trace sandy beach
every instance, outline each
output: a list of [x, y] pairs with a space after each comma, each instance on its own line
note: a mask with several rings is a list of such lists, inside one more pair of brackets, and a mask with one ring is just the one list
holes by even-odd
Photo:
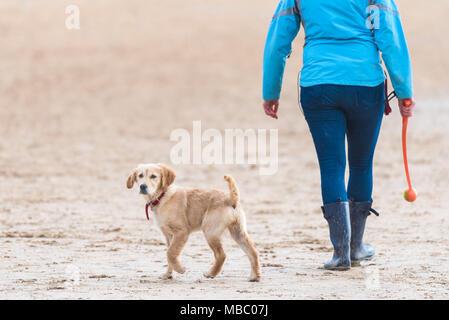
[[[412, 181], [419, 194], [417, 202], [409, 203], [401, 198], [406, 187], [401, 148], [401, 118], [395, 103], [391, 115], [385, 117], [375, 156], [373, 207], [380, 212], [380, 217], [370, 216], [367, 223], [366, 240], [375, 246], [376, 258], [346, 272], [329, 272], [321, 267], [332, 254], [327, 225], [322, 215], [319, 170], [312, 139], [297, 102], [296, 78], [300, 68], [304, 33], [300, 32], [287, 65], [278, 121], [266, 117], [261, 106], [262, 58], [265, 35], [277, 1], [198, 1], [77, 0], [80, 11], [80, 30], [68, 30], [65, 25], [67, 1], [0, 1], [0, 179], [0, 299], [449, 299], [449, 195], [445, 194], [449, 178], [449, 108], [447, 76], [449, 70], [448, 1], [397, 0], [413, 60], [417, 106], [415, 116], [409, 120], [408, 149]], [[259, 251], [262, 267], [262, 282], [248, 283], [249, 261], [228, 234], [223, 238], [227, 257], [222, 274], [212, 280], [201, 276], [212, 264], [213, 256], [201, 232], [192, 235], [180, 257], [188, 272], [171, 280], [159, 280], [166, 267], [164, 239], [152, 221], [146, 221], [143, 198], [125, 186], [127, 175], [138, 163], [164, 162], [177, 172], [176, 184], [186, 186], [228, 189], [222, 175], [231, 173], [237, 182], [247, 217], [248, 231]], [[175, 165], [170, 163], [171, 132], [179, 127], [192, 132], [193, 121], [201, 121], [202, 129], [278, 129], [278, 172], [269, 176], [259, 175], [258, 165]]]

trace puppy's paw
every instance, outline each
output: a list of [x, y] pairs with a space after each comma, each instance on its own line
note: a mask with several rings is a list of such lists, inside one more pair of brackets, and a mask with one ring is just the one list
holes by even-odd
[[186, 268], [181, 265], [176, 265], [178, 266], [174, 266], [173, 269], [177, 272], [181, 274], [184, 274], [186, 270]]
[[250, 282], [260, 282], [260, 278], [261, 280], [260, 276], [253, 276], [255, 277], [251, 277], [247, 280]]
[[212, 279], [215, 278], [215, 275], [214, 275], [209, 272], [205, 272], [204, 274], [203, 272], [203, 276], [206, 278]]
[[163, 274], [160, 278], [162, 280], [168, 280], [173, 279], [173, 278], [172, 274], [168, 274], [167, 273]]

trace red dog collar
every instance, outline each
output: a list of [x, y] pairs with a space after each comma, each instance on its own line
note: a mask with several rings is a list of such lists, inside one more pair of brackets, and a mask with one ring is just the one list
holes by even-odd
[[147, 220], [149, 220], [149, 215], [148, 208], [151, 207], [151, 209], [152, 209], [159, 204], [161, 200], [165, 194], [165, 192], [162, 193], [162, 194], [158, 196], [159, 197], [151, 202], [148, 202], [145, 207], [145, 209]]

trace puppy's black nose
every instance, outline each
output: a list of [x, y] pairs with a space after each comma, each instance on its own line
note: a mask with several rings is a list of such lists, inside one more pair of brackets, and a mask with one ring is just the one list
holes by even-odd
[[142, 191], [146, 191], [148, 187], [147, 186], [146, 184], [141, 184], [140, 187], [141, 192]]

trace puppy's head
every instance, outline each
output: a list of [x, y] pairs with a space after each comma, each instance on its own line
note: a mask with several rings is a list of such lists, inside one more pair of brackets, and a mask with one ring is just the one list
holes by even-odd
[[141, 164], [130, 173], [127, 180], [127, 186], [129, 189], [133, 188], [134, 184], [137, 184], [139, 188], [139, 193], [144, 195], [148, 195], [151, 197], [166, 191], [169, 186], [174, 182], [176, 176], [173, 170], [170, 169], [164, 165], [160, 164]]

